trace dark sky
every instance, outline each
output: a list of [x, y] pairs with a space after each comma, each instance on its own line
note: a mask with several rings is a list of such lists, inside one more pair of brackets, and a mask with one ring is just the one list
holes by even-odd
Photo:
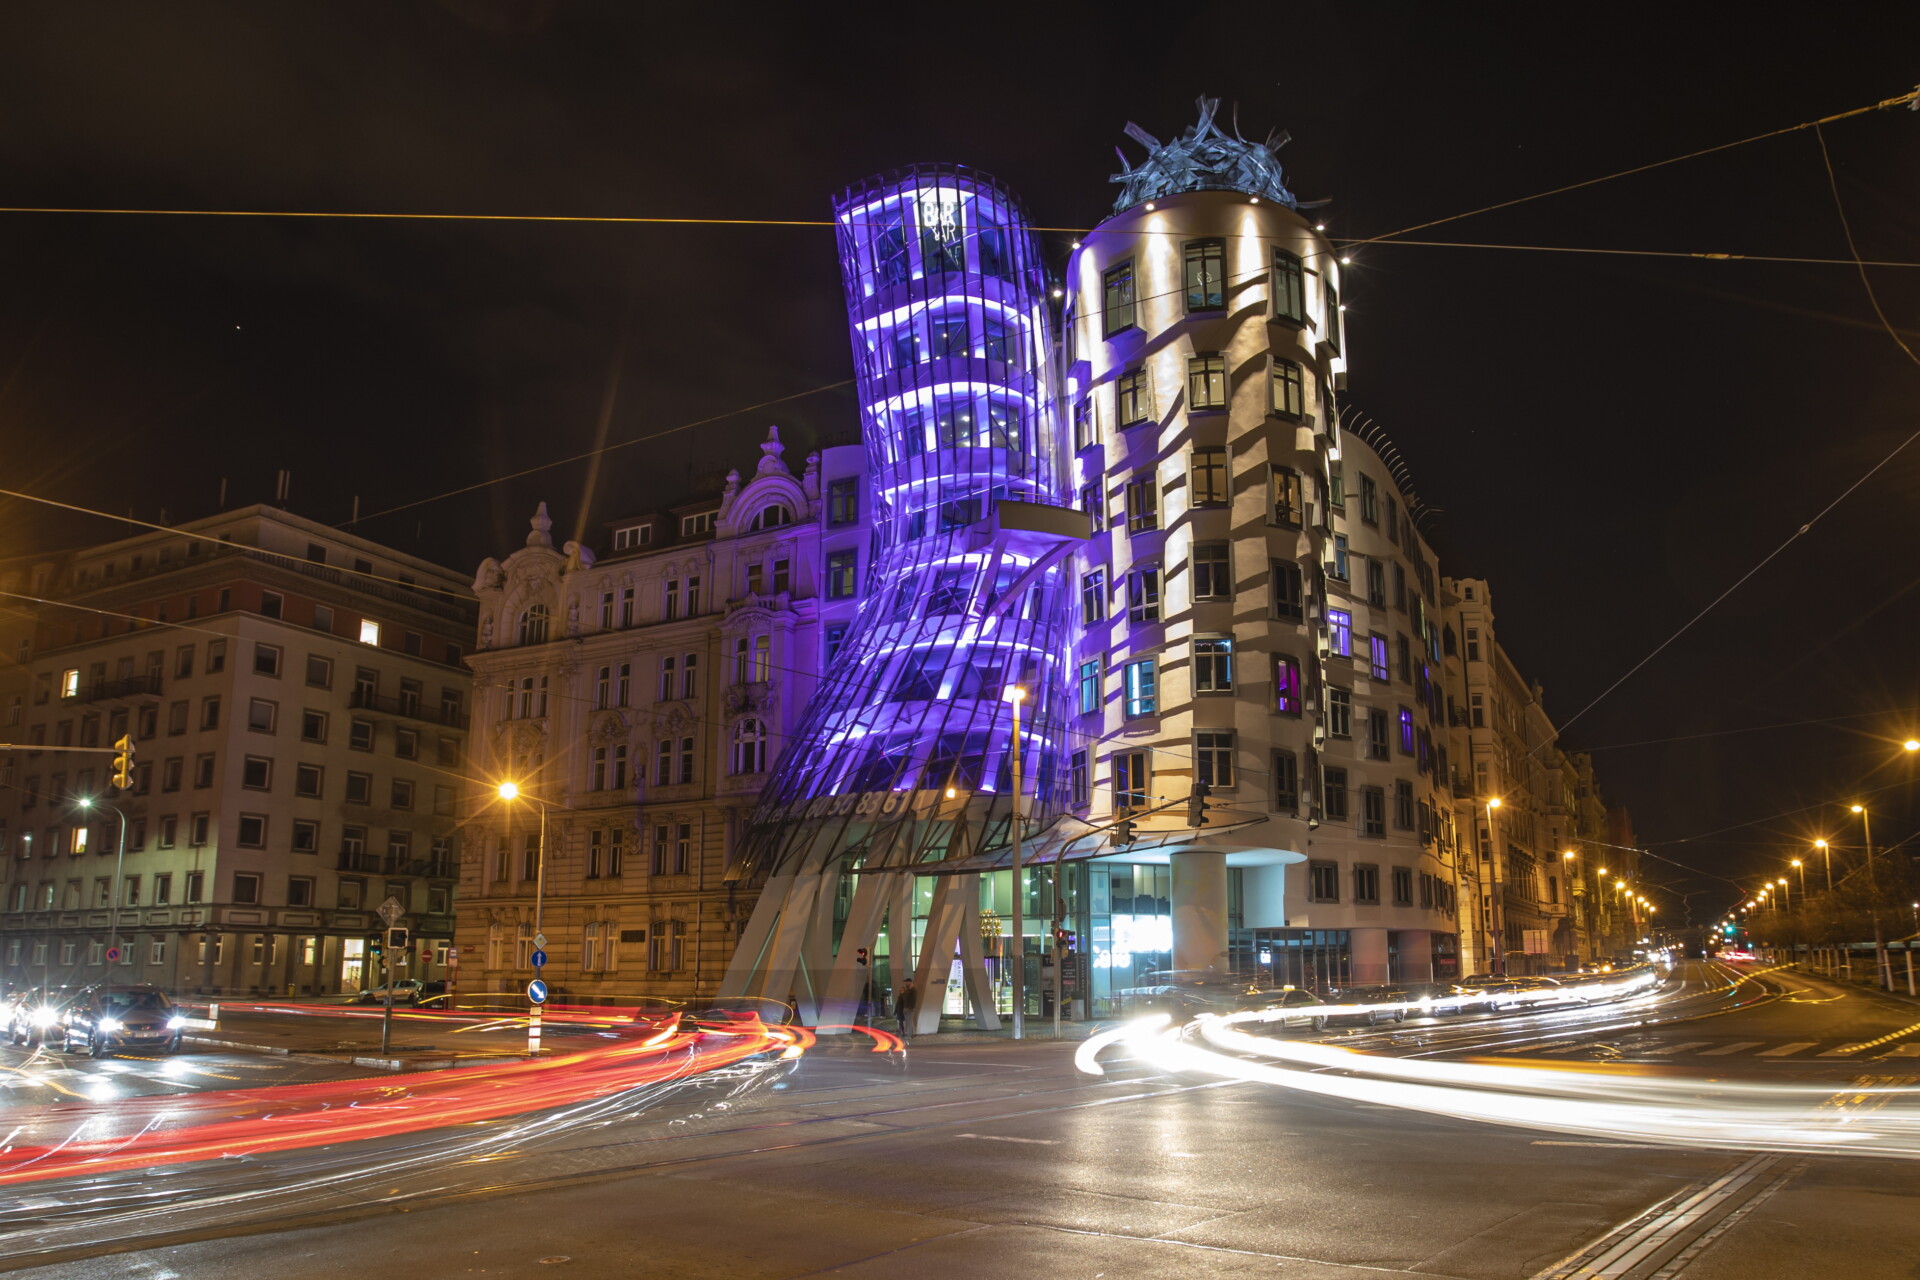
[[[1163, 5], [1155, 8], [898, 6], [818, 21], [826, 6], [674, 6], [716, 15], [710, 26], [657, 5], [516, 0], [61, 4], [0, 11], [0, 205], [819, 219], [845, 182], [913, 160], [959, 160], [1021, 190], [1041, 226], [1090, 226], [1109, 208], [1113, 150], [1128, 119], [1164, 137], [1189, 123], [1201, 92], [1236, 102], [1244, 131], [1291, 130], [1283, 157], [1297, 195], [1325, 199], [1333, 235], [1371, 236], [1889, 98], [1920, 80], [1920, 12], [1896, 6]], [[149, 519], [208, 514], [226, 477], [231, 503], [269, 499], [278, 468], [292, 470], [292, 508], [329, 523], [415, 501], [591, 448], [605, 410], [608, 440], [630, 439], [849, 378], [831, 233], [804, 228], [158, 218], [0, 213], [0, 425], [8, 487]], [[1565, 721], [1920, 425], [1920, 372], [1877, 325], [1853, 268], [1375, 245], [1349, 270], [1350, 404], [1382, 422], [1410, 459], [1449, 573], [1490, 577], [1503, 641]], [[1835, 810], [1769, 816], [1884, 786], [1878, 842], [1906, 836], [1920, 820], [1894, 740], [1920, 728], [1920, 445], [1915, 445], [1570, 731], [1568, 745], [1597, 747], [1605, 785], [1656, 851], [1712, 873], [1757, 873], [1795, 841], [1840, 831]], [[1415, 239], [1843, 258], [1846, 249], [1813, 134], [1802, 132], [1443, 227]], [[563, 528], [670, 501], [751, 457], [768, 421], [784, 426], [796, 462], [815, 441], [854, 438], [852, 399], [840, 390], [610, 454], [594, 485], [580, 464], [366, 522], [364, 533], [464, 568], [519, 544], [533, 502], [550, 499]], [[1920, 114], [1895, 110], [1825, 130], [1863, 256], [1920, 262]], [[0, 549], [8, 554], [98, 540], [117, 527], [0, 503]], [[1884, 267], [1872, 276], [1894, 324], [1920, 331], [1920, 270]], [[1668, 867], [1707, 917], [1733, 893]], [[1829, 723], [1736, 735], [1723, 731], [1806, 719]]]

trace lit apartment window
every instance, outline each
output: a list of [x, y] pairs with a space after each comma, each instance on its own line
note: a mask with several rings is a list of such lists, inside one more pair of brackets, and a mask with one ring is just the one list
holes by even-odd
[[1227, 378], [1225, 357], [1218, 354], [1207, 354], [1190, 358], [1188, 364], [1188, 397], [1190, 410], [1218, 410], [1227, 408]]
[[1082, 625], [1090, 625], [1103, 619], [1105, 615], [1106, 601], [1105, 569], [1095, 569], [1081, 576]]
[[1301, 365], [1275, 356], [1272, 360], [1270, 411], [1276, 415], [1298, 421], [1304, 415], [1304, 392]]
[[1273, 252], [1272, 285], [1273, 317], [1297, 325], [1304, 325], [1305, 319], [1302, 259], [1287, 251], [1276, 248]]
[[1199, 447], [1192, 451], [1189, 470], [1189, 503], [1196, 508], [1226, 506], [1230, 500], [1227, 450], [1223, 447]]
[[1351, 611], [1330, 608], [1327, 613], [1330, 652], [1334, 655], [1348, 658], [1352, 658], [1352, 631], [1353, 623]]
[[1184, 279], [1187, 311], [1217, 310], [1225, 307], [1224, 242], [1218, 238], [1188, 242], [1184, 247]]
[[1161, 570], [1157, 567], [1142, 567], [1129, 574], [1127, 580], [1127, 597], [1128, 619], [1131, 624], [1157, 623], [1161, 617]]
[[1103, 275], [1103, 336], [1109, 336], [1136, 325], [1136, 303], [1133, 262], [1129, 260], [1107, 270]]
[[1123, 666], [1123, 687], [1125, 715], [1130, 718], [1154, 715], [1157, 711], [1157, 683], [1154, 659], [1142, 659]]
[[1121, 373], [1115, 381], [1117, 421], [1121, 427], [1128, 427], [1148, 421], [1152, 417], [1150, 387], [1147, 372], [1140, 367]]
[[1101, 660], [1096, 658], [1081, 663], [1079, 667], [1078, 694], [1079, 710], [1081, 714], [1090, 714], [1100, 710], [1101, 694]]
[[380, 645], [381, 628], [380, 623], [374, 620], [362, 618], [359, 627], [359, 641], [364, 644], [376, 647]]
[[1297, 528], [1303, 523], [1304, 511], [1301, 476], [1298, 472], [1284, 467], [1272, 466], [1270, 479], [1271, 519], [1273, 523]]
[[1282, 714], [1297, 716], [1302, 714], [1303, 707], [1300, 663], [1296, 657], [1276, 653], [1274, 660], [1275, 710]]
[[1142, 751], [1114, 752], [1111, 761], [1115, 807], [1145, 807], [1150, 801], [1148, 791], [1149, 783], [1146, 752]]
[[1197, 638], [1192, 641], [1192, 659], [1194, 675], [1194, 689], [1196, 693], [1231, 693], [1233, 689], [1232, 661], [1233, 641], [1227, 637], [1215, 638]]

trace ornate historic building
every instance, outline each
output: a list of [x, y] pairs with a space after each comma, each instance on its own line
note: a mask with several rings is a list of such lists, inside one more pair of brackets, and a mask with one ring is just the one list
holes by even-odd
[[[721, 875], [752, 805], [785, 749], [821, 671], [843, 639], [860, 594], [866, 550], [864, 461], [859, 448], [832, 448], [809, 458], [800, 476], [787, 467], [776, 427], [749, 479], [730, 472], [723, 492], [665, 511], [611, 521], [602, 552], [572, 541], [556, 549], [543, 503], [523, 546], [502, 560], [485, 560], [473, 584], [480, 601], [479, 646], [474, 654], [475, 770], [458, 919], [460, 991], [518, 992], [530, 978], [537, 902], [549, 957], [545, 976], [562, 1001], [713, 994], [753, 900]], [[508, 781], [520, 794], [507, 801], [494, 788]]]

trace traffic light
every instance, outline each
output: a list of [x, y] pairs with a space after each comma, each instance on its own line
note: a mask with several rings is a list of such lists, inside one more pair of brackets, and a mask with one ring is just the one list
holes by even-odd
[[1134, 824], [1131, 808], [1124, 807], [1116, 810], [1116, 821], [1112, 824], [1110, 839], [1114, 848], [1123, 848], [1134, 842]]
[[405, 952], [409, 944], [409, 930], [405, 927], [390, 927], [387, 932], [386, 942], [388, 946], [398, 952]]
[[1194, 782], [1190, 793], [1187, 825], [1198, 828], [1208, 824], [1206, 800], [1211, 791], [1211, 785], [1205, 782]]
[[123, 735], [113, 744], [116, 752], [111, 780], [114, 787], [121, 790], [127, 790], [132, 786], [135, 751], [135, 744], [129, 735]]
[[383, 954], [383, 939], [377, 935], [370, 941], [369, 952], [369, 959], [376, 961], [380, 960]]
[[1069, 930], [1063, 927], [1057, 927], [1054, 931], [1054, 946], [1062, 956], [1069, 957], [1073, 954], [1074, 934]]
[[866, 947], [859, 947], [856, 951], [856, 963], [860, 966], [866, 966], [869, 962], [869, 949]]

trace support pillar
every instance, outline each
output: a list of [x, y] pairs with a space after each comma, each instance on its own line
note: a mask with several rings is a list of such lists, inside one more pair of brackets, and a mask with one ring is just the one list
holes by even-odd
[[1402, 930], [1397, 932], [1401, 972], [1398, 980], [1406, 982], [1432, 982], [1435, 977], [1432, 956], [1432, 932], [1423, 930]]
[[[864, 873], [857, 876], [848, 916], [826, 986], [825, 999], [815, 1026], [843, 1027], [855, 1021], [866, 986], [874, 980], [873, 951], [895, 882], [903, 878], [910, 879], [910, 873]], [[860, 948], [868, 949], [870, 964], [862, 965], [857, 961]]]
[[975, 1007], [977, 1024], [983, 1029], [996, 1030], [1000, 1023], [993, 1004], [993, 993], [984, 966], [979, 930], [979, 875], [971, 874], [937, 878], [915, 979], [920, 1001], [914, 1020], [914, 1034], [937, 1032], [951, 974], [956, 947], [960, 955], [963, 981]]
[[1228, 902], [1225, 852], [1199, 850], [1171, 854], [1171, 922], [1173, 937], [1173, 968], [1178, 971], [1228, 970]]
[[1380, 985], [1388, 982], [1388, 961], [1389, 955], [1387, 930], [1383, 928], [1365, 928], [1349, 930], [1352, 981], [1356, 985]]

